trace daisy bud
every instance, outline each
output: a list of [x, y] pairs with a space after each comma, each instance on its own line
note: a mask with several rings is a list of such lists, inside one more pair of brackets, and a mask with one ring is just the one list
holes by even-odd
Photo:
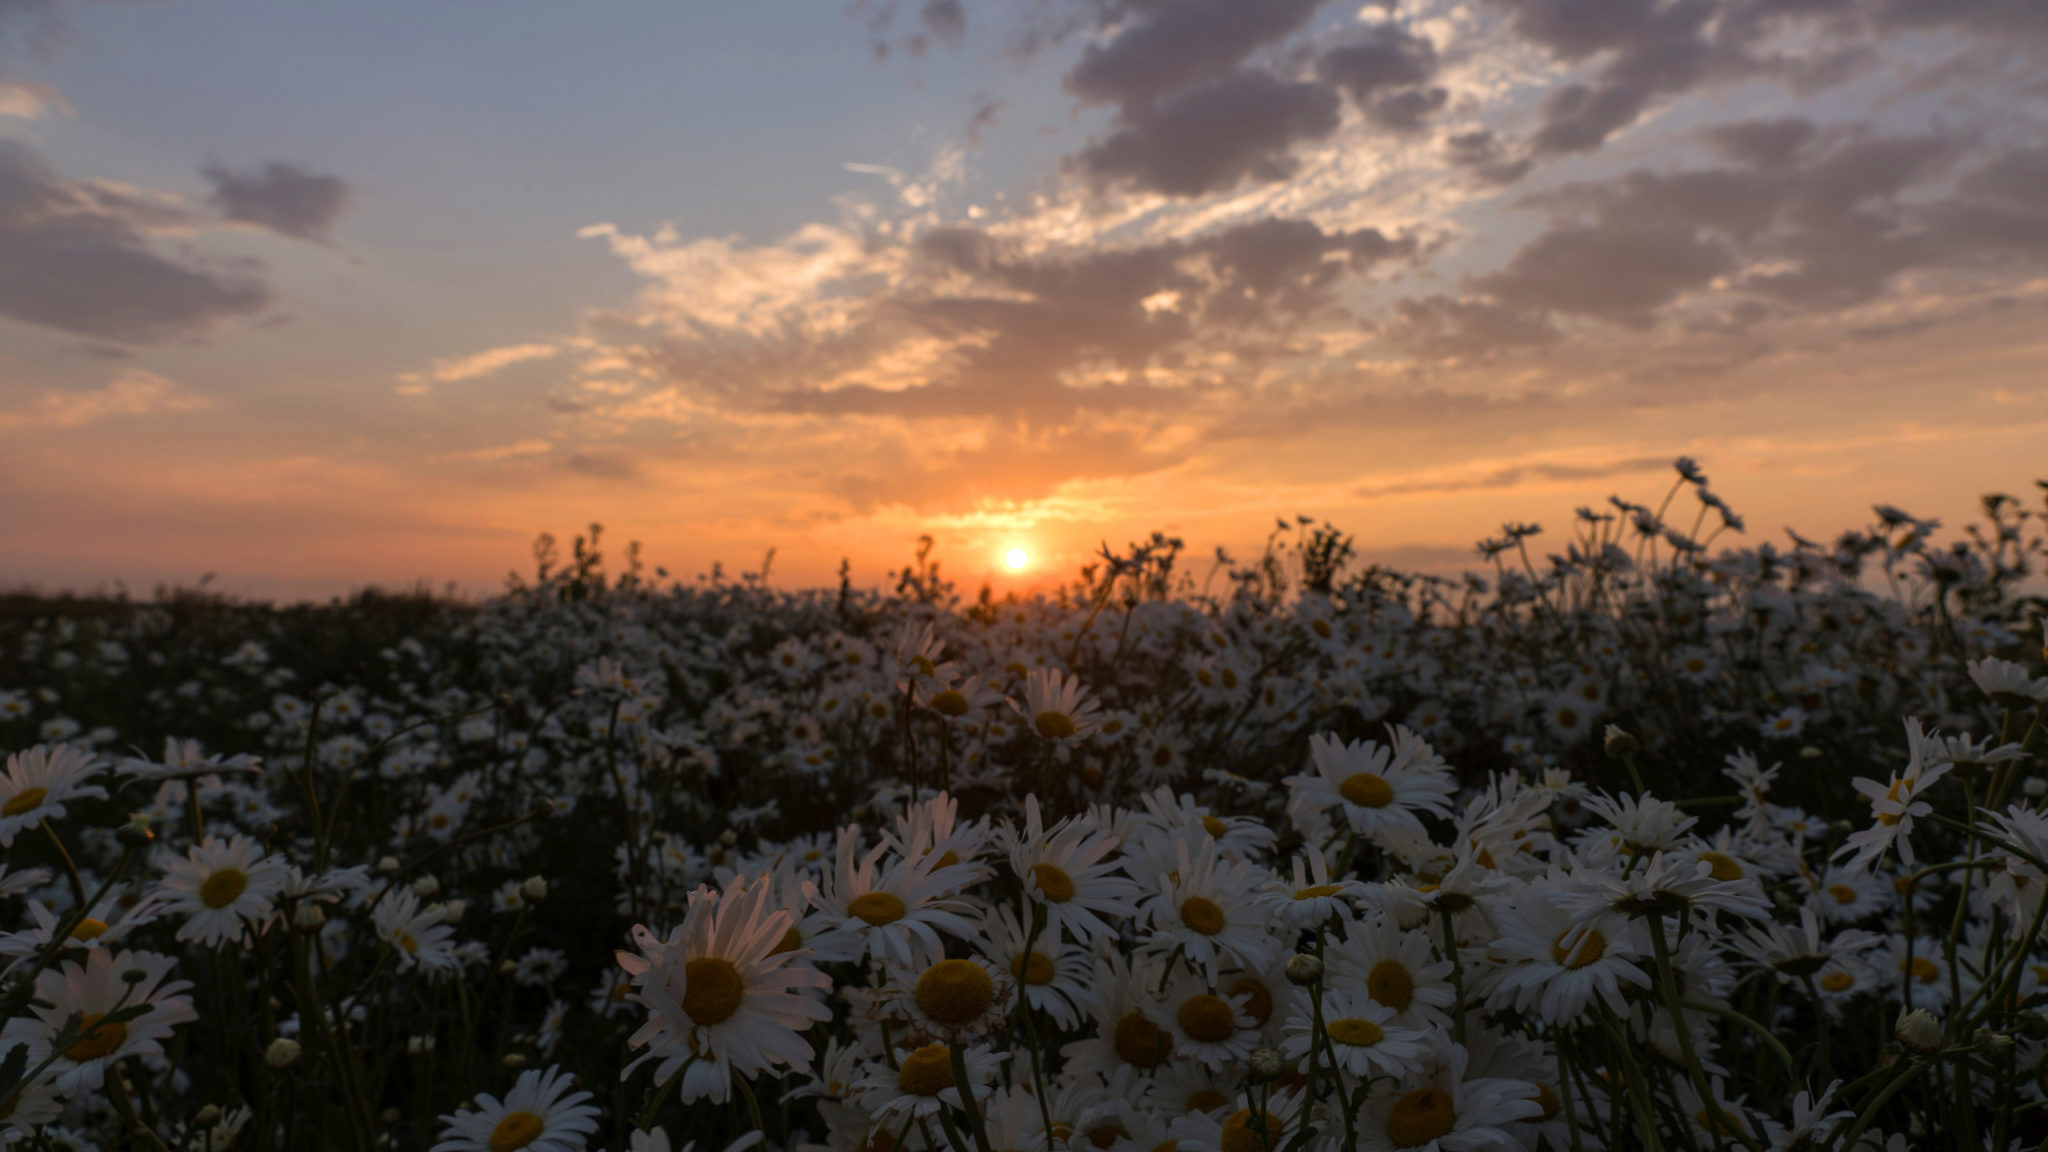
[[1633, 755], [1641, 747], [1635, 736], [1615, 725], [1609, 723], [1605, 730], [1605, 752], [1609, 757], [1622, 758]]
[[517, 969], [517, 963], [509, 958], [500, 963], [498, 967], [498, 972], [502, 975], [512, 975], [516, 973]]
[[436, 1040], [431, 1036], [414, 1036], [408, 1038], [407, 1045], [408, 1054], [417, 1055], [435, 1050]]
[[1908, 1049], [1920, 1055], [1931, 1055], [1941, 1050], [1944, 1040], [1941, 1025], [1928, 1010], [1919, 1009], [1901, 1013], [1895, 1027], [1895, 1037]]
[[459, 899], [450, 901], [439, 906], [442, 922], [446, 924], [454, 924], [458, 922], [466, 910], [468, 901]]
[[137, 813], [130, 816], [129, 821], [115, 832], [118, 842], [127, 847], [140, 847], [147, 844], [155, 838], [150, 828], [150, 818], [145, 814]]
[[546, 798], [537, 798], [529, 811], [533, 819], [543, 819], [551, 815], [554, 809], [554, 804]]
[[721, 832], [719, 839], [719, 843], [728, 848], [736, 846], [738, 839], [737, 833], [732, 829], [728, 828]]
[[401, 865], [395, 856], [386, 855], [380, 858], [376, 865], [376, 872], [387, 875], [395, 873], [400, 869]]
[[2029, 777], [2022, 782], [2022, 790], [2027, 797], [2034, 799], [2038, 799], [2048, 794], [2048, 781], [2038, 777]]
[[287, 1037], [278, 1037], [267, 1047], [264, 1056], [265, 1062], [271, 1069], [281, 1069], [291, 1066], [299, 1059], [302, 1053], [301, 1045], [296, 1041]]
[[209, 1104], [200, 1110], [193, 1118], [192, 1123], [195, 1128], [204, 1129], [212, 1128], [219, 1123], [222, 1117], [222, 1110], [216, 1105]]
[[2008, 1033], [2000, 1032], [1985, 1028], [1979, 1028], [1974, 1037], [1975, 1042], [1981, 1051], [1994, 1058], [2002, 1058], [2006, 1052], [2014, 1047], [2014, 1038]]
[[441, 889], [438, 879], [432, 875], [426, 875], [421, 877], [412, 884], [412, 889], [415, 894], [423, 899], [431, 898]]
[[1322, 978], [1324, 967], [1323, 962], [1316, 956], [1306, 953], [1298, 953], [1288, 959], [1284, 967], [1284, 974], [1287, 980], [1294, 985], [1306, 987], [1314, 985]]
[[305, 933], [317, 932], [326, 921], [324, 912], [318, 904], [307, 902], [300, 902], [292, 912], [292, 925], [295, 930]]
[[517, 1070], [525, 1067], [528, 1061], [526, 1056], [520, 1053], [512, 1052], [505, 1055], [501, 1061], [502, 1066], [509, 1070]]
[[522, 898], [529, 904], [537, 904], [545, 900], [548, 894], [548, 883], [543, 877], [537, 875], [527, 878], [522, 884], [520, 890]]
[[1260, 1047], [1252, 1051], [1248, 1059], [1249, 1069], [1248, 1079], [1254, 1084], [1268, 1083], [1278, 1078], [1284, 1071], [1285, 1065], [1281, 1054], [1272, 1048]]
[[1824, 754], [1821, 748], [1810, 745], [1801, 747], [1799, 754], [1803, 760], [1819, 760]]

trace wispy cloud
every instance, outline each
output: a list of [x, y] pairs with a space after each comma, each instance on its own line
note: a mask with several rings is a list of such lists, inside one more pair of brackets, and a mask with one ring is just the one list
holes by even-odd
[[17, 80], [0, 80], [0, 116], [33, 121], [53, 115], [69, 116], [73, 114], [72, 108], [53, 87], [38, 82]]
[[549, 343], [524, 343], [489, 349], [465, 356], [437, 359], [424, 371], [403, 373], [397, 377], [402, 385], [395, 390], [404, 395], [424, 394], [430, 383], [455, 383], [486, 377], [514, 364], [553, 357], [561, 350], [556, 345]]
[[124, 371], [103, 387], [81, 392], [47, 391], [24, 405], [0, 409], [0, 432], [78, 428], [115, 416], [135, 416], [166, 412], [191, 412], [211, 407], [211, 399], [185, 391], [166, 377], [138, 369]]

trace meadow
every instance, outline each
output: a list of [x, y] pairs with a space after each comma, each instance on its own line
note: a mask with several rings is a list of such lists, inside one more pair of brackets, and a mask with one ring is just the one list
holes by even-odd
[[607, 556], [596, 528], [563, 553], [543, 537], [530, 571], [481, 604], [371, 593], [321, 606], [279, 607], [189, 591], [151, 598], [0, 596], [0, 959], [0, 1144], [17, 1149], [734, 1150], [887, 1152], [1288, 1152], [2048, 1148], [2048, 777], [2039, 772], [2048, 672], [2042, 503], [1995, 495], [1961, 532], [1880, 504], [1869, 527], [1826, 541], [1755, 543], [1689, 459], [1665, 492], [1578, 510], [1565, 530], [1508, 524], [1458, 580], [1369, 565], [1339, 528], [1304, 518], [1281, 521], [1260, 557], [1195, 561], [1166, 535], [1104, 553], [1059, 592], [1027, 598], [962, 595], [925, 548], [884, 589], [781, 590], [761, 574], [680, 581]]

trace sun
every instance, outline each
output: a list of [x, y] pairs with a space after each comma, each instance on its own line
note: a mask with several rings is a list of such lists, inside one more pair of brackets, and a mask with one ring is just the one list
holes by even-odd
[[1021, 571], [1027, 567], [1030, 559], [1028, 554], [1022, 547], [1012, 547], [1004, 554], [1004, 563], [1006, 567], [1014, 571]]

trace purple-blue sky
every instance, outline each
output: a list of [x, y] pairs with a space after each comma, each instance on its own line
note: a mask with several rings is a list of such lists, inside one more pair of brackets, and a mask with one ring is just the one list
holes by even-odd
[[676, 573], [754, 566], [774, 546], [779, 581], [825, 584], [844, 555], [873, 583], [929, 530], [952, 571], [976, 578], [1021, 544], [1042, 574], [1157, 528], [1243, 551], [1280, 515], [1328, 516], [1375, 559], [1442, 569], [1507, 520], [1566, 521], [1608, 493], [1661, 496], [1673, 455], [1696, 455], [1756, 538], [1833, 534], [1882, 500], [1957, 524], [1983, 491], [2028, 489], [2048, 455], [2048, 12], [2041, 0], [1417, 0], [1361, 6], [1305, 0], [868, 0], [850, 4], [561, 3], [280, 5], [259, 0], [0, 0], [0, 583], [145, 586], [213, 573], [231, 590], [290, 597], [424, 578], [484, 592], [525, 559], [531, 536], [599, 520]]

